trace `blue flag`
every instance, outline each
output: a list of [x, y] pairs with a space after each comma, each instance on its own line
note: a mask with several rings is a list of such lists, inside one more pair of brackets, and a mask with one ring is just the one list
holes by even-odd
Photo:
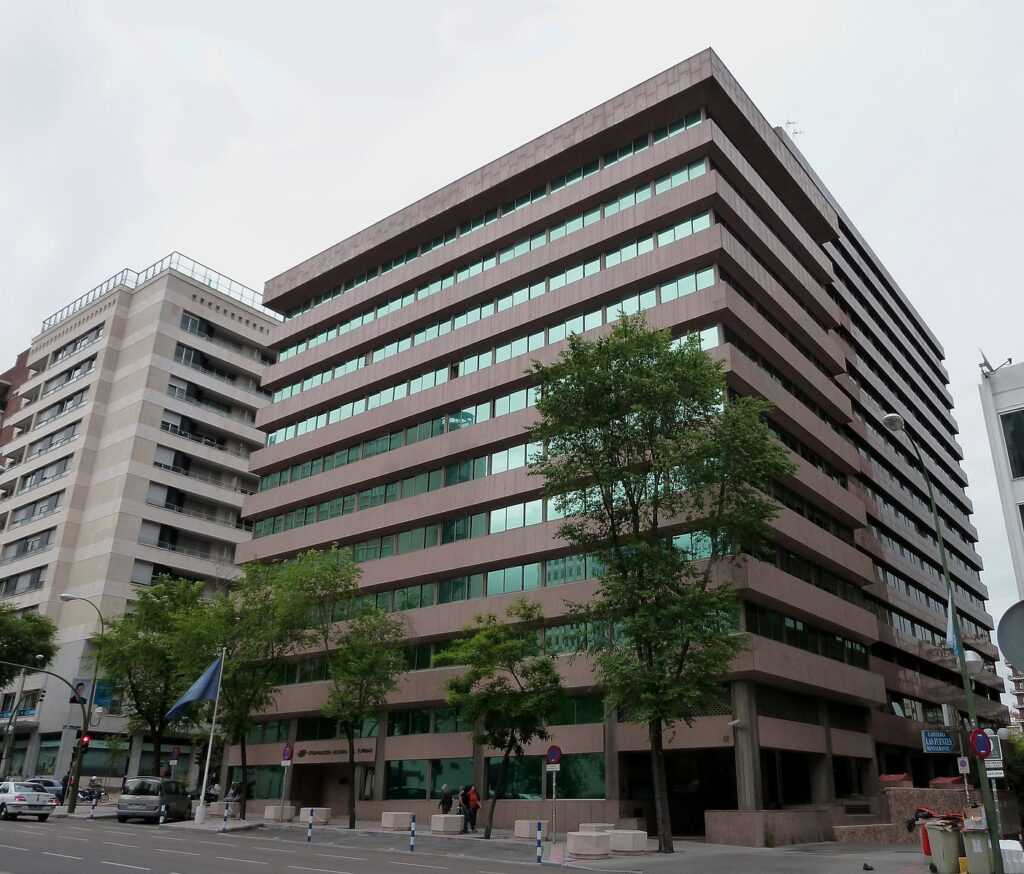
[[183, 717], [187, 712], [191, 703], [198, 701], [208, 701], [215, 700], [218, 696], [221, 676], [223, 655], [216, 659], [174, 705], [165, 717], [169, 721], [174, 721]]

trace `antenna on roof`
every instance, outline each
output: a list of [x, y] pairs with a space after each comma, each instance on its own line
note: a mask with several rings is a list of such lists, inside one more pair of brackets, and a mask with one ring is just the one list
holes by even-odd
[[983, 351], [979, 349], [982, 359], [981, 363], [979, 365], [983, 378], [987, 378], [998, 370], [1007, 365], [1012, 363], [1012, 358], [1008, 358], [994, 369], [989, 362]]
[[783, 126], [784, 128], [790, 136], [795, 136], [803, 134], [802, 130], [797, 129], [798, 122], [794, 120], [787, 120]]

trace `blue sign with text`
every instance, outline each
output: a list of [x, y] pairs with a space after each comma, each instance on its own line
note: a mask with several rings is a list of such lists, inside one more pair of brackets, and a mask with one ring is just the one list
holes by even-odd
[[923, 752], [927, 753], [946, 754], [953, 753], [956, 747], [956, 741], [951, 731], [939, 730], [930, 730], [926, 729], [921, 731]]

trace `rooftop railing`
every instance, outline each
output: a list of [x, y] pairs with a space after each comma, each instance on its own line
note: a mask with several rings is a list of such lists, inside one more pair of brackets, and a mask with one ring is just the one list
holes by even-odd
[[282, 321], [281, 315], [263, 306], [261, 294], [177, 252], [174, 252], [139, 272], [124, 269], [70, 303], [43, 321], [40, 332], [45, 332], [82, 309], [119, 287], [133, 289], [146, 282], [165, 270], [172, 269], [261, 312], [275, 321]]

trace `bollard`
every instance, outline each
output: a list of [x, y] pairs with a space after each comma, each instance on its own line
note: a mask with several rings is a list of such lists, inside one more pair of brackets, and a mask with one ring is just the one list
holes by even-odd
[[[307, 843], [311, 843], [312, 839], [313, 821], [313, 808], [310, 806], [307, 825], [307, 832], [306, 837]], [[283, 806], [282, 809], [283, 812]]]
[[410, 828], [409, 851], [415, 851], [416, 823], [416, 816], [414, 812], [411, 816]]
[[166, 806], [164, 803], [160, 808], [159, 824], [162, 825], [165, 823], [166, 817]]
[[229, 804], [225, 802], [224, 807], [222, 828], [220, 830], [221, 833], [226, 833], [227, 831], [228, 814]]
[[543, 847], [542, 846], [542, 821], [537, 821], [536, 838], [536, 861], [538, 864], [542, 864]]
[[92, 801], [89, 819], [95, 819], [95, 811], [97, 804], [98, 798], [94, 795]]

